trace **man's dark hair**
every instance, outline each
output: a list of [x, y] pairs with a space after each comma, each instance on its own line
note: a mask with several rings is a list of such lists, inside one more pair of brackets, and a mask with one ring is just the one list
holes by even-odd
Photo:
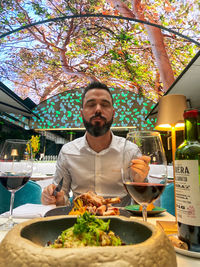
[[113, 98], [111, 93], [109, 89], [106, 84], [104, 84], [100, 82], [91, 82], [84, 90], [84, 91], [82, 95], [82, 108], [83, 106], [83, 101], [87, 92], [90, 90], [95, 89], [102, 89], [107, 91], [110, 95], [112, 100], [112, 105], [113, 103]]

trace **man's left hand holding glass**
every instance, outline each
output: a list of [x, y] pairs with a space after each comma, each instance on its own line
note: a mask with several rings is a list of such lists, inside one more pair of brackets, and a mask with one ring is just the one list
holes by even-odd
[[132, 171], [133, 169], [134, 175], [133, 173], [134, 181], [135, 182], [144, 182], [144, 181], [146, 178], [150, 169], [149, 165], [150, 159], [150, 157], [148, 156], [142, 156], [136, 159], [131, 160], [132, 165], [130, 167]]

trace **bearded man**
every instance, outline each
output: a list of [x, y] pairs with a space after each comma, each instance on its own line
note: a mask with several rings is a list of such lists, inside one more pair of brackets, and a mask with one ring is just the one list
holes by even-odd
[[[69, 193], [72, 192], [74, 198], [81, 194], [92, 191], [98, 195], [107, 198], [119, 197], [121, 200], [120, 205], [123, 206], [129, 205], [131, 200], [124, 187], [122, 182], [121, 173], [124, 146], [125, 138], [114, 135], [110, 128], [114, 118], [115, 111], [113, 105], [113, 98], [109, 89], [106, 85], [99, 82], [93, 82], [86, 87], [82, 96], [82, 106], [81, 113], [86, 132], [84, 136], [76, 139], [64, 145], [61, 150], [58, 157], [53, 183], [44, 189], [42, 195], [42, 203], [46, 205], [52, 204], [61, 205], [69, 204]], [[148, 173], [148, 161], [140, 152], [138, 148], [135, 144], [130, 143], [130, 149], [132, 153], [130, 160], [131, 168], [138, 173], [138, 181], [143, 181]], [[63, 178], [62, 190], [54, 196], [53, 192], [59, 182]], [[139, 155], [141, 155], [140, 160], [133, 160]]]

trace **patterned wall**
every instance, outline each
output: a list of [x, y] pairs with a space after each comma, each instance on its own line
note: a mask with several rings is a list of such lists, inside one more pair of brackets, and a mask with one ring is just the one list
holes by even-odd
[[[29, 128], [40, 129], [53, 129], [76, 128], [84, 128], [80, 114], [81, 100], [82, 89], [78, 89], [76, 90], [66, 91], [62, 93], [52, 97], [47, 100], [41, 103], [36, 107], [32, 111], [40, 117], [40, 119], [34, 116]], [[155, 103], [148, 99], [138, 95], [130, 91], [119, 89], [110, 88], [114, 99], [115, 117], [112, 127], [131, 127], [136, 126], [138, 130], [153, 130], [155, 122], [155, 120], [151, 119], [145, 120], [145, 118], [155, 104]]]

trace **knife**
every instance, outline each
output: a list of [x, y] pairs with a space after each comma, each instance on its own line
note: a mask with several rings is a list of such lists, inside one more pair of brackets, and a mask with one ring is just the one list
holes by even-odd
[[53, 196], [56, 196], [58, 191], [59, 192], [60, 192], [63, 184], [63, 179], [62, 177], [59, 183], [53, 192]]

